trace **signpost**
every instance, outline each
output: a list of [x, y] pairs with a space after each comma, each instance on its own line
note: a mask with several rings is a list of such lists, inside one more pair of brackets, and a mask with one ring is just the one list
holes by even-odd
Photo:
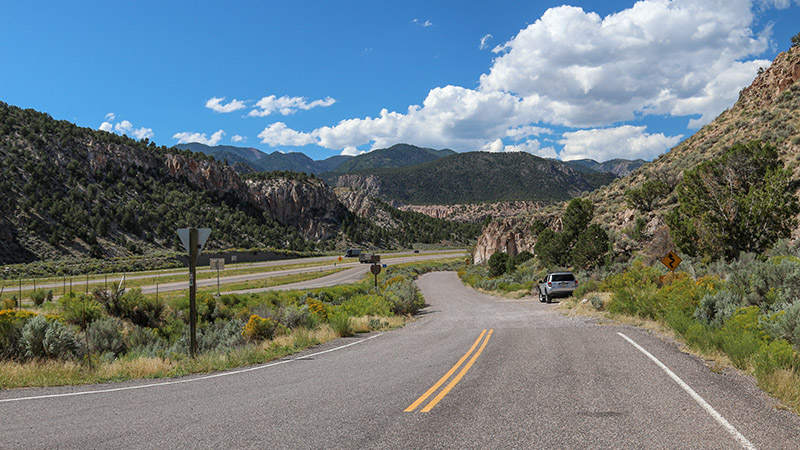
[[682, 260], [678, 255], [671, 251], [660, 261], [674, 273], [674, 271], [678, 266]]
[[195, 228], [185, 228], [176, 230], [189, 256], [189, 265], [190, 319], [190, 355], [195, 358], [197, 346], [196, 323], [197, 308], [196, 307], [196, 266], [197, 258], [212, 230], [208, 228], [199, 229]]
[[380, 265], [378, 264], [372, 264], [370, 268], [371, 273], [374, 275], [375, 280], [375, 284], [376, 290], [378, 287], [378, 283], [377, 278], [382, 269]]
[[217, 297], [221, 296], [220, 295], [220, 270], [224, 270], [224, 258], [210, 258], [210, 267], [212, 270], [217, 269], [217, 284], [218, 290]]

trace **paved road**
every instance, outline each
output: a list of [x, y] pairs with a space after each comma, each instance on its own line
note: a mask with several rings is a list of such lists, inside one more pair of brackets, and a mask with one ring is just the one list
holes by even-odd
[[[486, 296], [465, 288], [453, 273], [435, 273], [422, 276], [418, 283], [430, 305], [417, 321], [399, 330], [336, 340], [297, 356], [241, 371], [228, 372], [209, 377], [187, 377], [148, 387], [152, 380], [108, 385], [1, 391], [2, 448], [393, 448], [797, 448], [800, 441], [800, 418], [776, 407], [748, 378], [731, 371], [712, 373], [701, 360], [681, 353], [676, 346], [632, 327], [597, 324], [586, 318], [564, 317], [551, 306], [534, 300], [507, 300]], [[624, 337], [632, 340], [671, 371], [672, 376]], [[444, 378], [440, 386], [421, 402], [416, 401]]]

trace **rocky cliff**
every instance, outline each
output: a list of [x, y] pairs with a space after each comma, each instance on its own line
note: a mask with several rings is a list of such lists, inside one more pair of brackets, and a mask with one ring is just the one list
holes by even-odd
[[402, 205], [397, 208], [403, 211], [410, 211], [422, 213], [435, 218], [463, 222], [479, 222], [488, 217], [497, 218], [513, 217], [523, 215], [527, 215], [542, 208], [545, 204], [544, 202], [524, 201], [511, 201], [504, 202], [473, 204], [447, 205]]
[[339, 201], [350, 211], [360, 217], [371, 221], [382, 227], [395, 228], [400, 226], [385, 209], [381, 207], [379, 201], [372, 197], [362, 190], [347, 188], [335, 188], [335, 194]]
[[317, 241], [333, 237], [338, 233], [341, 220], [345, 213], [345, 208], [338, 200], [332, 189], [317, 179], [303, 181], [291, 179], [272, 179], [268, 180], [246, 180], [249, 200], [267, 213], [271, 217], [283, 224], [298, 228], [304, 236]]

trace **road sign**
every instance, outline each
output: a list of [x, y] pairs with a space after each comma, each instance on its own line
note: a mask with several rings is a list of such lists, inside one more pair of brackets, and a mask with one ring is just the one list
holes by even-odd
[[375, 264], [370, 267], [370, 270], [372, 274], [377, 275], [381, 272], [381, 266], [377, 264]]
[[660, 261], [673, 272], [678, 266], [682, 260], [678, 255], [671, 251]]
[[338, 258], [338, 262], [339, 260], [341, 262], [343, 259], [342, 255], [341, 257], [340, 255]]
[[[190, 228], [183, 228], [177, 230], [177, 232], [187, 252], [187, 253], [191, 253], [190, 244]], [[211, 232], [211, 228], [199, 228], [198, 231], [198, 253], [201, 252]]]
[[223, 270], [225, 269], [224, 264], [225, 259], [223, 258], [210, 258], [210, 269], [215, 270]]

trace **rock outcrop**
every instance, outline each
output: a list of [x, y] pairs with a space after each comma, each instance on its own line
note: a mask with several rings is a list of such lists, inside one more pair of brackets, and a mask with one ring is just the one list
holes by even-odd
[[346, 188], [363, 191], [367, 196], [380, 198], [382, 193], [381, 182], [379, 178], [373, 175], [349, 174], [338, 176], [336, 183], [336, 188]]
[[436, 218], [460, 222], [478, 222], [483, 220], [487, 217], [498, 218], [512, 217], [529, 214], [541, 208], [546, 203], [531, 201], [510, 201], [506, 202], [472, 204], [442, 205], [402, 205], [397, 208], [401, 210], [417, 212]]
[[[533, 253], [536, 242], [536, 238], [532, 236], [530, 229], [533, 221], [532, 217], [522, 217], [518, 216], [491, 221], [484, 229], [476, 244], [473, 256], [474, 263], [479, 264], [487, 262], [491, 255], [498, 251], [506, 253], [513, 257], [521, 252], [526, 251]], [[555, 231], [560, 231], [562, 227], [560, 217], [551, 216], [545, 219], [545, 224]]]
[[330, 238], [336, 235], [342, 218], [345, 213], [345, 208], [337, 199], [332, 189], [317, 179], [305, 180], [284, 179], [280, 178], [267, 180], [246, 180], [250, 202], [256, 205], [274, 219], [283, 224], [298, 228], [305, 237], [315, 240], [321, 240]]
[[375, 198], [368, 195], [365, 191], [347, 188], [335, 188], [335, 194], [339, 201], [350, 211], [360, 217], [374, 222], [381, 227], [395, 228], [399, 225], [384, 208], [383, 209]]

